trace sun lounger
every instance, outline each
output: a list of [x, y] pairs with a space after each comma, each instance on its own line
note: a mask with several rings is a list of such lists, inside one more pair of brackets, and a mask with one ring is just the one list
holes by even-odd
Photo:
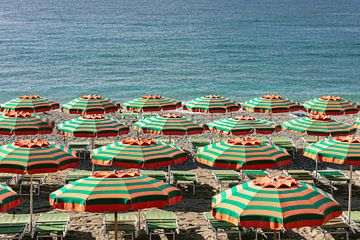
[[239, 182], [241, 179], [239, 172], [232, 170], [213, 170], [212, 173], [214, 175], [215, 179], [219, 186], [220, 191], [222, 191], [222, 186], [223, 182], [235, 182], [233, 181]]
[[305, 112], [303, 111], [299, 111], [297, 112], [290, 112], [289, 115], [296, 118], [303, 117], [305, 117], [309, 115]]
[[175, 212], [171, 212], [162, 210], [154, 210], [156, 211], [151, 211], [145, 212], [144, 216], [145, 230], [149, 236], [150, 240], [152, 239], [152, 235], [161, 234], [161, 233], [166, 234], [171, 234], [173, 238], [173, 240], [175, 240], [175, 233], [179, 233], [179, 229], [178, 222]]
[[88, 150], [90, 143], [90, 141], [69, 141], [68, 144], [69, 148], [75, 151], [76, 151], [77, 156], [84, 160], [86, 159], [87, 150]]
[[[137, 214], [133, 212], [128, 212], [130, 213], [118, 213], [117, 219], [118, 223], [118, 230], [122, 236], [128, 235], [131, 236], [132, 240], [138, 236], [138, 230], [139, 232], [138, 223], [138, 219]], [[106, 213], [104, 217], [104, 238], [107, 239], [109, 238], [109, 233], [114, 231], [115, 222], [113, 213]]]
[[302, 139], [304, 143], [304, 147], [310, 144], [318, 142], [319, 137], [318, 139], [318, 137], [310, 136], [304, 136], [300, 138]]
[[64, 239], [68, 230], [68, 227], [70, 219], [70, 215], [66, 213], [42, 213], [37, 219], [34, 226], [32, 236], [37, 238], [35, 239], [38, 239], [44, 237], [54, 236], [58, 237], [62, 240]]
[[211, 139], [205, 138], [191, 138], [191, 143], [194, 149], [198, 149], [196, 148], [201, 147], [211, 144]]
[[[259, 235], [261, 235], [265, 238], [263, 239], [268, 239], [267, 234], [273, 236], [274, 234], [273, 230], [267, 229], [255, 228], [257, 229], [251, 229], [255, 231], [255, 240], [258, 240], [259, 239]], [[281, 240], [281, 232], [284, 232], [283, 228], [282, 230], [278, 231], [277, 232], [277, 240]]]
[[109, 140], [96, 140], [94, 143], [94, 147], [97, 148], [108, 145], [113, 143], [115, 141]]
[[138, 113], [128, 112], [123, 112], [122, 115], [123, 119], [137, 119], [138, 117]]
[[151, 112], [143, 112], [142, 115], [143, 118], [148, 118], [154, 116], [155, 114]]
[[18, 175], [17, 174], [5, 173], [0, 173], [0, 181], [1, 183], [5, 183], [6, 185], [15, 184], [13, 185], [17, 184], [18, 179]]
[[321, 178], [330, 183], [331, 193], [332, 195], [334, 191], [334, 190], [338, 189], [333, 186], [336, 184], [348, 184], [350, 179], [342, 172], [338, 170], [318, 170], [317, 173], [317, 177], [320, 178]]
[[288, 152], [294, 159], [296, 152], [296, 147], [293, 141], [288, 137], [281, 137], [277, 136], [272, 138], [272, 143], [273, 143], [278, 146], [286, 149]]
[[142, 170], [141, 173], [143, 175], [161, 180], [165, 182], [166, 182], [167, 179], [166, 172], [161, 170]]
[[[36, 196], [40, 194], [40, 189], [42, 184], [44, 184], [48, 175], [49, 174], [33, 174], [32, 176], [32, 180], [33, 188], [35, 192]], [[27, 195], [31, 193], [27, 193], [27, 194], [22, 193], [22, 188], [23, 190], [24, 186], [30, 186], [31, 180], [30, 182], [31, 178], [29, 174], [28, 176], [27, 174], [25, 175], [21, 175], [19, 179], [20, 187], [19, 193], [22, 195]]]
[[[350, 226], [353, 231], [356, 232], [360, 233], [360, 211], [351, 211], [351, 213]], [[346, 221], [348, 218], [348, 212], [346, 211], [344, 212], [343, 213], [343, 217]]]
[[241, 240], [241, 232], [239, 227], [228, 222], [216, 219], [213, 217], [211, 212], [204, 212], [204, 216], [207, 222], [208, 226], [215, 234], [215, 239], [218, 240], [219, 238], [219, 236], [218, 235], [220, 230], [221, 230], [227, 233], [235, 233], [238, 235], [239, 239], [240, 240]]
[[319, 227], [320, 231], [322, 232], [324, 236], [324, 240], [328, 239], [327, 238], [326, 234], [328, 233], [332, 235], [346, 234], [346, 239], [349, 240], [349, 230], [350, 230], [349, 226], [344, 220], [342, 217], [338, 217], [330, 220], [325, 224]]
[[28, 214], [5, 214], [1, 216], [0, 217], [0, 239], [9, 239], [5, 237], [6, 236], [10, 237], [10, 239], [22, 239], [26, 232], [27, 232], [30, 222], [30, 215]]
[[196, 173], [191, 171], [178, 171], [172, 170], [171, 173], [173, 181], [173, 183], [177, 186], [179, 182], [183, 182], [192, 184], [193, 190], [193, 194], [195, 194], [196, 190], [196, 184], [198, 181], [198, 179]]
[[252, 180], [258, 177], [261, 177], [270, 176], [268, 172], [263, 170], [244, 170], [244, 174], [245, 178], [248, 178], [246, 179]]
[[296, 180], [306, 182], [312, 184], [314, 184], [314, 176], [310, 171], [302, 170], [288, 170], [283, 172], [288, 176], [292, 177], [293, 178]]
[[92, 173], [91, 171], [74, 171], [72, 172], [68, 172], [65, 177], [65, 184], [67, 184], [71, 182], [75, 181], [79, 179], [87, 177], [93, 174]]

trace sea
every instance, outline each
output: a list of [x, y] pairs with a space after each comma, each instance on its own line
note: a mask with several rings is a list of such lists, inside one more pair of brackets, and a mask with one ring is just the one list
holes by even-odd
[[149, 94], [157, 94], [185, 101], [207, 94], [218, 94], [241, 101], [271, 93], [280, 94], [300, 102], [320, 95], [338, 95], [351, 100], [360, 101], [360, 0], [167, 0], [0, 0], [0, 103], [25, 94], [37, 94], [64, 103], [84, 94], [99, 94], [121, 102]]

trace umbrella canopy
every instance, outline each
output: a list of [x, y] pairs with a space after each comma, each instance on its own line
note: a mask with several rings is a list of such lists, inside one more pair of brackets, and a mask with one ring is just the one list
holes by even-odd
[[344, 136], [356, 133], [356, 129], [351, 126], [341, 122], [332, 119], [328, 116], [320, 115], [309, 115], [309, 116], [288, 121], [283, 123], [282, 126], [287, 130], [294, 133], [302, 134], [306, 134], [312, 136]]
[[0, 184], [0, 212], [6, 212], [11, 209], [21, 204], [22, 200], [21, 196], [16, 193], [16, 192], [6, 185]]
[[129, 133], [129, 128], [119, 121], [102, 115], [84, 115], [73, 119], [69, 120], [57, 126], [57, 131], [58, 129], [59, 134], [69, 137], [84, 137], [91, 138], [104, 137], [117, 136]]
[[223, 119], [206, 124], [210, 130], [219, 134], [228, 135], [232, 134], [233, 135], [243, 135], [255, 133], [260, 134], [272, 134], [281, 131], [281, 125], [279, 125], [274, 122], [258, 119], [252, 117], [246, 116], [237, 116], [234, 117]]
[[218, 95], [208, 95], [206, 96], [200, 97], [190, 101], [183, 106], [183, 109], [192, 112], [214, 113], [222, 113], [238, 111], [239, 110], [241, 106], [239, 103], [228, 98], [223, 97]]
[[41, 116], [37, 116], [34, 114], [27, 112], [22, 112], [8, 111], [0, 114], [0, 135], [26, 135], [47, 134], [51, 134], [54, 127], [55, 127], [55, 123], [53, 121]]
[[262, 142], [255, 138], [234, 138], [226, 141], [212, 144], [198, 148], [196, 159], [199, 162], [212, 167], [234, 169], [238, 170], [243, 169], [262, 169], [278, 167], [290, 164], [292, 161], [290, 156], [286, 150], [271, 143]]
[[213, 217], [244, 227], [248, 227], [263, 228], [275, 230], [296, 228], [308, 226], [319, 226], [325, 223], [331, 219], [342, 215], [342, 209], [339, 203], [335, 201], [331, 195], [311, 185], [301, 182], [296, 182], [293, 178], [275, 177], [277, 178], [263, 177], [235, 186], [215, 196], [212, 203], [213, 213]]
[[136, 172], [128, 172], [122, 173], [118, 172], [112, 173], [105, 172], [101, 173], [95, 173], [89, 177], [81, 179], [66, 185], [50, 194], [50, 205], [58, 209], [93, 212], [111, 212], [137, 210], [145, 208], [157, 207], [160, 208], [180, 202], [182, 198], [180, 190], [159, 180], [142, 175]]
[[1, 110], [4, 111], [18, 111], [34, 113], [35, 112], [44, 112], [57, 109], [59, 108], [59, 103], [53, 101], [37, 95], [25, 95], [9, 101], [3, 104], [1, 104]]
[[315, 98], [304, 103], [304, 107], [309, 113], [314, 114], [336, 115], [351, 114], [355, 114], [359, 112], [359, 107], [360, 106], [355, 103], [341, 98], [342, 97], [336, 96], [323, 96], [319, 98]]
[[161, 142], [157, 142], [152, 139], [139, 138], [139, 139], [128, 138], [121, 141], [122, 142], [117, 142], [95, 149], [91, 151], [91, 161], [95, 164], [109, 166], [116, 166], [126, 168], [155, 168], [179, 164], [187, 160], [187, 156], [186, 152], [175, 146]]
[[283, 113], [297, 111], [302, 109], [302, 106], [301, 106], [297, 103], [287, 98], [285, 98], [279, 95], [263, 95], [263, 96], [249, 100], [243, 104], [243, 109], [246, 111], [251, 112], [266, 113], [270, 114], [275, 113]]
[[73, 151], [66, 147], [55, 144], [51, 144], [45, 140], [38, 139], [34, 140], [25, 140], [17, 141], [13, 143], [1, 146], [0, 149], [0, 172], [20, 174], [29, 174], [46, 173], [55, 172], [69, 168], [76, 167], [78, 164], [78, 158]]
[[122, 108], [129, 111], [136, 112], [154, 112], [159, 111], [174, 110], [181, 107], [182, 103], [181, 102], [174, 99], [163, 97], [159, 95], [147, 95], [141, 97], [122, 104]]
[[143, 119], [132, 125], [134, 129], [142, 132], [147, 133], [159, 135], [184, 135], [201, 134], [204, 130], [204, 124], [187, 118], [183, 116], [176, 114], [160, 114], [162, 115], [155, 116], [148, 118]]
[[353, 126], [358, 129], [360, 129], [360, 118], [357, 118], [355, 121]]
[[64, 112], [71, 114], [102, 114], [106, 113], [115, 112], [120, 108], [120, 104], [112, 100], [99, 95], [86, 95], [78, 98], [76, 98], [69, 102], [63, 105], [62, 104], [61, 110]]

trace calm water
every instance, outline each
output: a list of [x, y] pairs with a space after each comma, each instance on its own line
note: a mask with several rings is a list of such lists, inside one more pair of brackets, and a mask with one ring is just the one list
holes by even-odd
[[298, 0], [294, 1], [284, 0], [176, 0], [124, 0], [91, 1], [87, 0], [43, 0], [0, 0], [0, 81], [1, 87], [0, 102], [5, 101], [25, 93], [39, 94], [63, 102], [83, 94], [97, 93], [122, 101], [137, 97], [143, 94], [156, 93], [185, 100], [210, 93], [220, 94], [241, 100], [245, 100], [266, 93], [279, 93], [298, 100], [303, 100], [323, 94], [338, 94], [354, 100], [360, 100], [360, 0]]

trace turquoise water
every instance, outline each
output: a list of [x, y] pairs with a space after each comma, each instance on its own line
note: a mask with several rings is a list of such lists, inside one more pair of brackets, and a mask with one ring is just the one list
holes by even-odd
[[118, 100], [123, 101], [145, 94], [159, 93], [166, 96], [186, 100], [210, 93], [219, 94], [241, 100], [245, 100], [266, 93], [279, 93], [299, 101], [325, 94], [336, 94], [355, 100], [360, 100], [360, 0], [298, 0], [294, 1], [284, 0], [176, 0], [124, 0], [91, 1], [87, 0], [42, 0], [0, 0], [0, 65], [1, 103], [22, 94], [37, 94], [63, 102], [83, 94], [96, 93]]

